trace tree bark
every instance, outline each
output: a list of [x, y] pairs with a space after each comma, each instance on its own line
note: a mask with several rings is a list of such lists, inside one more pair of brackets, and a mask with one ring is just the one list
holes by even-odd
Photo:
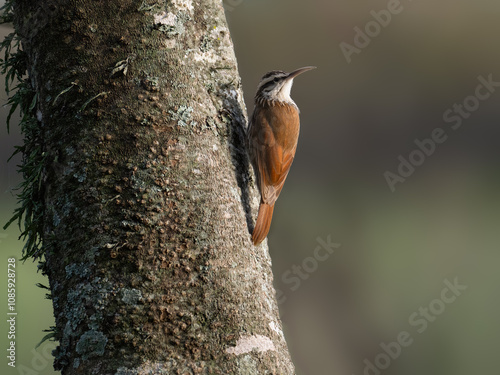
[[48, 274], [56, 321], [55, 338], [60, 342], [55, 354], [55, 368], [66, 374], [293, 374], [294, 370], [281, 329], [267, 245], [252, 247], [250, 232], [259, 201], [245, 148], [246, 112], [231, 39], [220, 0], [135, 1], [131, 0], [14, 0], [14, 24], [28, 59], [29, 81], [38, 98], [33, 113], [39, 126], [43, 157], [43, 270]]

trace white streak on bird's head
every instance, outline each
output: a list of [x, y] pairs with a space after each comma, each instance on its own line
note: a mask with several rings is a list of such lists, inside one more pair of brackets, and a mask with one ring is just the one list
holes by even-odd
[[304, 72], [316, 68], [314, 67], [304, 67], [289, 73], [277, 70], [268, 72], [262, 77], [257, 89], [257, 92], [255, 97], [255, 101], [261, 103], [268, 100], [272, 105], [276, 102], [280, 103], [289, 104], [296, 106], [290, 95], [291, 90], [293, 83], [293, 79], [300, 74]]

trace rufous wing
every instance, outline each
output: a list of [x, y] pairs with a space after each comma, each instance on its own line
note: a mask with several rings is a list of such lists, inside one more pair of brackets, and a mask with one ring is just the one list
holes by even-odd
[[288, 127], [287, 116], [276, 116], [274, 109], [268, 108], [261, 111], [257, 110], [254, 114], [249, 132], [250, 152], [257, 176], [259, 189], [261, 194], [261, 202], [258, 215], [252, 236], [252, 240], [255, 245], [259, 244], [267, 235], [270, 228], [275, 203], [283, 187], [295, 155], [298, 135], [298, 117], [295, 112], [291, 113], [297, 117], [292, 117], [292, 126]]
[[261, 192], [262, 202], [269, 204], [273, 204], [280, 194], [294, 158], [296, 147], [295, 141], [293, 147], [287, 148], [287, 143], [283, 144], [283, 137], [279, 137], [275, 130], [271, 126], [266, 116], [262, 116], [253, 120], [257, 120], [252, 129], [257, 137], [252, 136], [253, 140], [253, 149], [252, 151], [254, 163], [258, 170], [259, 187]]

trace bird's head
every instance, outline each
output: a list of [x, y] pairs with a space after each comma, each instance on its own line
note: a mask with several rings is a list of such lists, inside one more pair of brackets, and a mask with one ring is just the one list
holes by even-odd
[[257, 101], [268, 100], [266, 101], [286, 103], [296, 105], [290, 97], [290, 93], [294, 78], [300, 74], [316, 68], [312, 66], [308, 66], [293, 71], [289, 73], [277, 70], [268, 72], [262, 77], [258, 87], [255, 99]]

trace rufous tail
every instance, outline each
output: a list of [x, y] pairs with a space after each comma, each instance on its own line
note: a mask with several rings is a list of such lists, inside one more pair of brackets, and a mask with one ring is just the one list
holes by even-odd
[[252, 241], [254, 245], [258, 245], [264, 240], [268, 233], [270, 228], [274, 207], [274, 203], [271, 205], [265, 203], [261, 203], [259, 209], [258, 215], [254, 229], [252, 235]]

